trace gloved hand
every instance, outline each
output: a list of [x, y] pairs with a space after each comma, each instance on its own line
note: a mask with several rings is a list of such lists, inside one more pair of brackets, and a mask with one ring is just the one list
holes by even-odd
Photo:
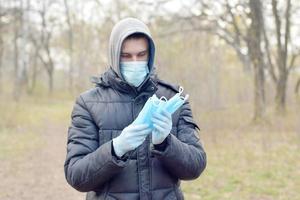
[[113, 138], [113, 147], [117, 156], [121, 157], [127, 152], [134, 149], [143, 143], [147, 135], [150, 134], [152, 129], [146, 124], [140, 124], [136, 125], [134, 124], [130, 124], [130, 125], [123, 129], [123, 130], [119, 136], [115, 138]]
[[170, 113], [165, 109], [161, 109], [160, 112], [157, 112], [153, 114], [152, 120], [154, 129], [153, 128], [152, 135], [152, 143], [156, 145], [157, 144], [161, 144], [170, 133], [170, 132], [172, 128], [172, 120], [171, 113]]

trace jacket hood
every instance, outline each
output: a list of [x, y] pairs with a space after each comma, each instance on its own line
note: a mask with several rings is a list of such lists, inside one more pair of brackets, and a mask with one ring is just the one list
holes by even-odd
[[109, 50], [108, 55], [110, 68], [111, 67], [124, 82], [125, 80], [120, 71], [120, 53], [123, 41], [130, 35], [134, 34], [135, 33], [141, 33], [145, 35], [148, 39], [149, 45], [149, 56], [148, 65], [150, 73], [149, 73], [144, 82], [148, 79], [153, 70], [155, 51], [155, 47], [150, 31], [146, 25], [141, 21], [135, 18], [125, 18], [117, 23], [113, 28], [110, 36], [109, 45]]

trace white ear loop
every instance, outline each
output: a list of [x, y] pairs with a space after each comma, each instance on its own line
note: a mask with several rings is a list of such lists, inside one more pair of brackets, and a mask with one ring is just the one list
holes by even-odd
[[179, 88], [179, 93], [180, 95], [183, 91], [184, 89], [181, 85]]
[[167, 100], [166, 97], [162, 96], [161, 98], [160, 96], [159, 103], [157, 106], [158, 106], [164, 102], [164, 103], [168, 101]]
[[[184, 101], [186, 101], [189, 97], [188, 93], [187, 95], [183, 96], [185, 97], [181, 96], [179, 97]], [[184, 89], [181, 85], [179, 88], [179, 94], [181, 95], [183, 93]]]
[[162, 98], [161, 96], [159, 100], [162, 101], [162, 100], [167, 101], [166, 97], [162, 96]]
[[[160, 102], [159, 99], [155, 98], [157, 99], [152, 99], [153, 105], [155, 106], [159, 106]], [[152, 97], [151, 96], [151, 98], [152, 98]]]

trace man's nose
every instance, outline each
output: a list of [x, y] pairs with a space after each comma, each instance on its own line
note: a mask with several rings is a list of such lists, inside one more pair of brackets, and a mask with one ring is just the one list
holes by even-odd
[[132, 56], [132, 61], [138, 61], [138, 57], [135, 55]]

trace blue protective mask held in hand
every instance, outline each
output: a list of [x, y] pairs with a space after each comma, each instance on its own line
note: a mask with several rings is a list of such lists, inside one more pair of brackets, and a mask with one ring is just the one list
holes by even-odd
[[132, 61], [128, 62], [120, 62], [120, 71], [125, 80], [129, 83], [137, 87], [143, 82], [149, 72], [148, 62], [146, 61]]
[[146, 123], [147, 124], [151, 127], [153, 128], [152, 120], [151, 120], [154, 113], [156, 112], [160, 112], [161, 109], [165, 109], [167, 111], [172, 114], [181, 106], [182, 106], [187, 99], [188, 99], [189, 95], [184, 96], [186, 97], [181, 96], [183, 89], [184, 88], [180, 87], [179, 92], [180, 93], [178, 93], [168, 100], [164, 97], [161, 97], [159, 100], [155, 94], [151, 97], [148, 99], [143, 108], [136, 119], [135, 119], [133, 123], [136, 124], [142, 124]]
[[183, 87], [180, 87], [179, 89], [179, 93], [176, 94], [171, 98], [167, 101], [163, 107], [165, 110], [172, 114], [181, 106], [183, 105], [185, 101], [189, 98], [189, 95], [184, 96], [186, 97], [181, 96], [181, 95], [183, 91]]
[[143, 124], [145, 123], [148, 124], [151, 128], [153, 125], [151, 121], [152, 116], [154, 112], [156, 112], [157, 109], [159, 104], [160, 104], [160, 101], [155, 94], [153, 96], [148, 99], [143, 108], [140, 112], [138, 116], [134, 121], [133, 124]]

